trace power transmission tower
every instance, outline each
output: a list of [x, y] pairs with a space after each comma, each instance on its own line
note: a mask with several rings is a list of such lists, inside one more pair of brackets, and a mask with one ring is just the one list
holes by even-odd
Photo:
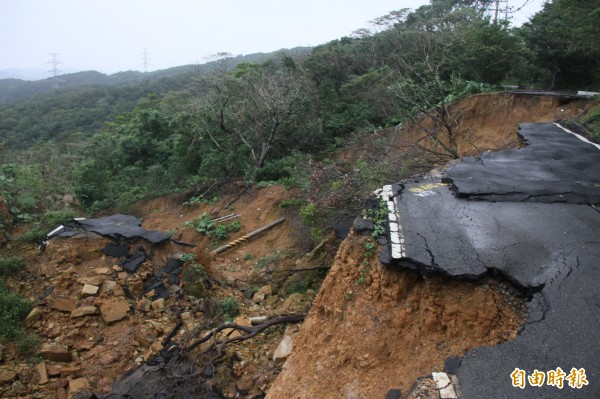
[[148, 73], [148, 65], [150, 65], [149, 60], [148, 49], [146, 48], [144, 48], [142, 59], [144, 71], [144, 73]]
[[505, 20], [508, 20], [508, 16], [509, 10], [508, 0], [494, 0], [493, 3], [491, 11], [493, 12], [493, 19], [494, 23], [498, 23], [498, 15], [503, 13], [504, 15]]
[[59, 75], [62, 71], [58, 70], [58, 65], [63, 63], [62, 62], [58, 60], [58, 53], [50, 53], [51, 59], [48, 63], [52, 65], [52, 70], [48, 72], [52, 73], [53, 81], [52, 79], [54, 89], [58, 89], [60, 80], [58, 77]]

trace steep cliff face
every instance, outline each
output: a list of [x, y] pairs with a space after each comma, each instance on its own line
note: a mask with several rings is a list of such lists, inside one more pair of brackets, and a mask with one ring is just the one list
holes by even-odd
[[477, 283], [454, 280], [437, 276], [424, 278], [413, 272], [389, 267], [379, 263], [376, 256], [365, 260], [365, 243], [369, 242], [367, 237], [352, 233], [341, 245], [332, 268], [322, 287], [294, 345], [294, 350], [266, 398], [383, 398], [390, 389], [399, 389], [405, 394], [417, 378], [443, 369], [446, 357], [460, 355], [474, 347], [495, 345], [515, 337], [523, 322], [524, 310], [522, 301], [511, 287], [500, 281], [489, 279]]
[[[517, 147], [519, 143], [517, 134], [519, 124], [524, 122], [543, 123], [574, 118], [586, 112], [593, 104], [587, 100], [568, 97], [525, 94], [505, 92], [507, 93], [489, 93], [476, 95], [448, 104], [444, 118], [451, 128], [456, 141], [458, 157], [477, 155], [486, 150], [497, 150]], [[434, 122], [438, 124], [437, 131], [440, 139], [444, 140], [445, 129], [440, 126], [440, 119], [421, 115], [412, 121], [399, 126], [381, 130], [364, 140], [339, 152], [337, 159], [349, 161], [377, 153], [378, 156], [384, 156], [390, 164], [398, 163], [411, 157], [423, 158], [432, 155], [427, 151], [414, 151], [427, 148], [440, 153], [445, 151], [434, 146], [432, 140], [424, 138], [432, 134]], [[385, 142], [385, 147], [381, 148], [380, 142]]]

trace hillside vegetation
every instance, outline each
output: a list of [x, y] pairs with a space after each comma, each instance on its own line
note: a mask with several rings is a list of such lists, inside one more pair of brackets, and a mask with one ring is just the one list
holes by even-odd
[[[6, 200], [11, 214], [5, 222], [43, 222], [38, 215], [65, 208], [64, 198], [90, 212], [116, 206], [124, 208], [141, 199], [176, 191], [192, 190], [191, 195], [211, 197], [224, 183], [238, 180], [266, 185], [276, 182], [299, 188], [304, 193], [299, 204], [307, 221], [316, 225], [323, 222], [323, 203], [344, 209], [351, 205], [340, 189], [346, 187], [369, 189], [387, 178], [386, 160], [354, 159], [351, 165], [327, 162], [331, 152], [376, 130], [412, 120], [421, 113], [433, 121], [430, 136], [436, 157], [457, 158], [455, 135], [461, 121], [448, 117], [448, 104], [459, 98], [505, 85], [551, 89], [599, 89], [600, 39], [594, 19], [600, 11], [599, 1], [553, 1], [519, 29], [504, 21], [495, 21], [485, 12], [488, 1], [435, 0], [417, 10], [401, 9], [374, 20], [371, 28], [316, 47], [309, 53], [304, 49], [246, 58], [222, 54], [218, 60], [194, 69], [182, 68], [148, 74], [124, 73], [109, 77], [93, 72], [73, 74], [64, 88], [0, 106], [0, 193]], [[597, 108], [575, 124], [597, 135]], [[395, 177], [411, 172], [408, 163]]]

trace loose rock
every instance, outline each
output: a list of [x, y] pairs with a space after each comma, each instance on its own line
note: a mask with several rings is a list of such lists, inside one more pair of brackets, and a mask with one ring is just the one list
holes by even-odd
[[69, 381], [68, 390], [68, 398], [72, 398], [77, 392], [87, 390], [90, 388], [89, 380], [86, 378], [78, 378]]
[[103, 320], [108, 324], [110, 324], [123, 319], [126, 318], [130, 309], [127, 302], [124, 298], [121, 297], [117, 298], [104, 300], [100, 306], [100, 310]]
[[77, 307], [76, 302], [74, 299], [67, 297], [52, 297], [47, 300], [48, 306], [53, 309], [64, 312], [71, 312]]
[[73, 318], [84, 317], [82, 316], [97, 314], [98, 310], [96, 306], [84, 306], [73, 310], [70, 317]]
[[98, 294], [99, 288], [98, 286], [89, 284], [84, 284], [84, 285], [81, 292], [82, 299], [84, 297], [92, 296], [96, 296]]
[[293, 348], [293, 340], [291, 336], [287, 335], [283, 337], [283, 338], [273, 355], [273, 361], [285, 361], [292, 352]]
[[16, 380], [17, 378], [17, 373], [11, 370], [0, 370], [0, 384], [7, 384], [12, 382]]
[[37, 365], [36, 368], [39, 376], [38, 383], [39, 385], [43, 385], [47, 383], [48, 383], [49, 378], [47, 370], [46, 363], [43, 361]]
[[34, 307], [28, 315], [25, 322], [26, 322], [26, 326], [29, 328], [31, 327], [40, 320], [43, 314], [43, 311], [38, 307]]
[[60, 362], [70, 362], [72, 358], [71, 352], [69, 350], [66, 346], [57, 344], [46, 343], [42, 347], [40, 354], [42, 358], [53, 361]]

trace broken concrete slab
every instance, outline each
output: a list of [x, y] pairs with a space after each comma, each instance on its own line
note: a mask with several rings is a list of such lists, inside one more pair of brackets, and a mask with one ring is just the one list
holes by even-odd
[[600, 163], [598, 163], [598, 149], [580, 140], [575, 136], [552, 124], [527, 124], [520, 125], [520, 133], [527, 143], [526, 148], [484, 153], [480, 158], [470, 157], [466, 158], [446, 171], [442, 181], [452, 184], [459, 197], [495, 201], [555, 202], [579, 204], [600, 204]]
[[[584, 368], [588, 376], [600, 376], [600, 350], [593, 339], [600, 324], [600, 295], [596, 294], [600, 273], [597, 261], [600, 257], [600, 241], [595, 238], [600, 230], [600, 214], [595, 207], [587, 205], [597, 203], [600, 186], [600, 151], [590, 145], [545, 125], [528, 125], [522, 131], [529, 142], [549, 165], [540, 164], [522, 149], [502, 151], [482, 158], [482, 162], [475, 160], [460, 163], [446, 171], [459, 195], [455, 196], [442, 181], [408, 182], [401, 193], [393, 198], [396, 209], [396, 222], [402, 230], [401, 253], [390, 263], [418, 271], [423, 274], [438, 273], [465, 279], [478, 279], [490, 274], [501, 276], [520, 287], [530, 296], [527, 322], [515, 340], [494, 347], [478, 348], [467, 353], [455, 369], [465, 397], [513, 397], [516, 392], [509, 375], [518, 367], [529, 374], [536, 370], [550, 371], [560, 367], [568, 373], [571, 368]], [[560, 390], [553, 386], [517, 388], [519, 397], [527, 398], [552, 397], [600, 397], [600, 379], [588, 378], [589, 384], [578, 389]], [[559, 153], [564, 138], [555, 139], [555, 134], [568, 136], [564, 154]], [[551, 156], [543, 155], [545, 138], [550, 141]], [[581, 152], [586, 164], [564, 161], [579, 157]], [[513, 158], [521, 170], [510, 172]], [[547, 196], [540, 188], [547, 187]]]

